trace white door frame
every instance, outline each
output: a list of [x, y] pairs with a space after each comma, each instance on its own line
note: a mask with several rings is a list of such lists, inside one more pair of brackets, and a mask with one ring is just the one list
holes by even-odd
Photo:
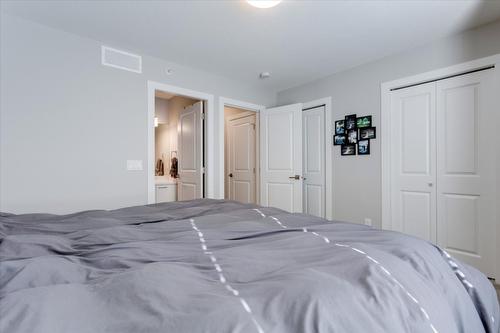
[[[219, 132], [219, 144], [217, 148], [219, 152], [219, 171], [218, 198], [224, 199], [225, 195], [225, 176], [224, 172], [225, 160], [224, 144], [225, 126], [225, 115], [224, 110], [226, 106], [259, 113], [257, 115], [257, 124], [260, 122], [258, 121], [260, 112], [266, 108], [264, 106], [229, 98], [225, 97], [219, 97], [218, 106]], [[260, 197], [259, 193], [260, 185], [260, 158], [259, 151], [260, 133], [257, 127], [256, 134], [257, 141], [256, 144], [256, 198], [258, 205], [260, 202]]]
[[205, 198], [215, 198], [215, 184], [214, 180], [217, 173], [214, 166], [216, 150], [214, 141], [215, 133], [215, 119], [214, 96], [210, 94], [180, 87], [152, 81], [147, 81], [148, 106], [147, 113], [147, 181], [148, 204], [156, 203], [155, 194], [155, 134], [154, 130], [155, 102], [155, 91], [158, 90], [196, 99], [206, 101], [205, 118], [205, 185]]
[[[381, 126], [382, 182], [382, 229], [391, 229], [392, 225], [391, 218], [391, 169], [390, 138], [391, 120], [390, 116], [391, 100], [391, 89], [422, 83], [448, 77], [454, 75], [460, 75], [478, 69], [495, 66], [495, 80], [500, 92], [500, 53], [492, 56], [486, 57], [431, 71], [387, 82], [381, 83]], [[497, 233], [497, 244], [500, 239], [500, 214], [497, 207]], [[500, 170], [497, 173], [497, 198], [500, 194]], [[497, 165], [500, 165], [500, 147], [497, 145]], [[500, 266], [497, 261], [496, 277], [500, 279]], [[497, 95], [497, 105], [500, 105], [500, 99]], [[497, 114], [498, 119], [495, 121], [500, 122], [500, 115]]]
[[330, 97], [323, 98], [304, 103], [303, 104], [303, 109], [307, 109], [317, 107], [324, 105], [325, 109], [325, 215], [326, 219], [331, 220], [333, 219], [333, 140], [333, 131], [332, 98]]

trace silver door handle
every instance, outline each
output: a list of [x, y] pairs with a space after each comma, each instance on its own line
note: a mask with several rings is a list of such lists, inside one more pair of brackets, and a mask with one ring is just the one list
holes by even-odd
[[433, 186], [433, 183], [432, 182], [428, 182], [428, 186], [431, 187]]
[[291, 176], [288, 178], [296, 180], [300, 180], [300, 175], [293, 175], [295, 176]]

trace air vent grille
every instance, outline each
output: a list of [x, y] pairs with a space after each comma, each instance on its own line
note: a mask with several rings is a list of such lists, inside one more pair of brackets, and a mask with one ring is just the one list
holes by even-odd
[[142, 58], [141, 56], [124, 51], [105, 46], [101, 46], [101, 51], [102, 65], [133, 72], [138, 73], [142, 73]]

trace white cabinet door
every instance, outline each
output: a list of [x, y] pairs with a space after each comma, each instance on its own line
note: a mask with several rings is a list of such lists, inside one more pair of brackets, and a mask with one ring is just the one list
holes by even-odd
[[203, 197], [203, 168], [202, 164], [203, 134], [202, 124], [203, 102], [198, 102], [187, 107], [179, 113], [178, 128], [178, 169], [179, 173], [178, 186], [178, 192], [179, 200], [191, 200]]
[[428, 83], [409, 88], [393, 91], [391, 95], [391, 135], [390, 139], [391, 151], [391, 215], [392, 229], [422, 238], [435, 243], [436, 239], [436, 172], [435, 103], [435, 83]]
[[164, 184], [160, 185], [156, 185], [156, 203], [169, 202], [173, 202], [177, 200], [177, 185], [175, 184]]
[[279, 208], [289, 212], [302, 212], [302, 115], [302, 104], [294, 104], [264, 110], [260, 116], [261, 126], [261, 203], [264, 206], [271, 206]]
[[314, 108], [303, 111], [303, 162], [304, 184], [303, 202], [304, 213], [324, 218], [325, 216], [325, 123], [324, 106]]
[[494, 70], [488, 70], [443, 80], [437, 83], [437, 117], [438, 229], [438, 245], [444, 248], [454, 256], [474, 266], [490, 276], [494, 276], [495, 262], [496, 206], [500, 204], [495, 196], [496, 163], [495, 150], [498, 143], [498, 125], [495, 121], [495, 112], [499, 112], [498, 105], [494, 104]]
[[228, 161], [229, 183], [229, 199], [245, 203], [256, 203], [256, 163], [255, 159], [256, 153], [256, 149], [255, 145], [256, 141], [255, 133], [256, 129], [256, 114], [228, 121]]

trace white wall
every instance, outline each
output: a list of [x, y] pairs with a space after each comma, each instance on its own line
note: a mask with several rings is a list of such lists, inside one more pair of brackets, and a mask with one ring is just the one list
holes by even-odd
[[[274, 93], [209, 73], [143, 55], [143, 75], [101, 66], [100, 61], [100, 42], [60, 31], [2, 13], [0, 32], [0, 211], [17, 213], [36, 212], [64, 213], [88, 209], [110, 209], [124, 206], [145, 204], [147, 200], [147, 170], [131, 172], [126, 170], [126, 159], [140, 159], [147, 166], [147, 79], [204, 92], [266, 105], [276, 104]], [[174, 74], [168, 77], [164, 74], [165, 67], [174, 68]], [[109, 45], [135, 52], [125, 45]], [[215, 156], [216, 169], [218, 165], [219, 157]]]
[[[380, 132], [380, 84], [387, 81], [495, 54], [500, 53], [500, 21], [411, 50], [326, 77], [322, 79], [294, 88], [279, 92], [277, 96], [278, 105], [308, 101], [327, 96], [332, 96], [334, 120], [343, 118], [346, 114], [373, 115], [374, 125], [378, 127], [378, 136]], [[381, 226], [381, 162], [380, 149], [381, 139], [377, 138], [371, 142], [371, 156], [340, 157], [339, 147], [330, 145], [330, 149], [334, 149], [333, 176], [333, 201], [334, 219], [362, 223], [365, 217], [372, 218], [375, 226]]]

